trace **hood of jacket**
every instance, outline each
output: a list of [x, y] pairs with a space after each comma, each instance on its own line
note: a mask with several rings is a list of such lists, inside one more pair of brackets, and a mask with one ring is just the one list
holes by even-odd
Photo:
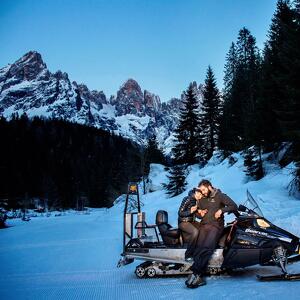
[[188, 196], [189, 197], [194, 197], [194, 196], [196, 189], [197, 188], [193, 188], [193, 189], [189, 191]]
[[221, 190], [219, 189], [214, 189], [213, 193], [212, 191], [211, 194], [210, 193], [209, 197], [215, 197], [216, 194], [221, 192]]

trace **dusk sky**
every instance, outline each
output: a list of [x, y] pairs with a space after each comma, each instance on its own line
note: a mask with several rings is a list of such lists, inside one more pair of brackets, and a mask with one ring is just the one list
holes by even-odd
[[50, 71], [61, 70], [68, 73], [70, 79], [85, 84], [91, 89], [103, 90], [107, 96], [115, 93], [126, 79], [133, 78], [138, 81], [142, 89], [146, 89], [160, 96], [163, 102], [173, 97], [179, 97], [182, 91], [186, 89], [189, 82], [196, 80], [198, 84], [204, 82], [207, 66], [211, 65], [216, 75], [219, 87], [222, 87], [225, 57], [232, 41], [236, 41], [238, 32], [243, 26], [247, 27], [256, 38], [259, 48], [263, 47], [272, 16], [276, 7], [276, 0], [152, 0], [117, 0], [98, 1], [94, 0], [77, 1], [73, 0], [0, 0], [0, 67], [12, 63], [31, 49], [40, 52]]

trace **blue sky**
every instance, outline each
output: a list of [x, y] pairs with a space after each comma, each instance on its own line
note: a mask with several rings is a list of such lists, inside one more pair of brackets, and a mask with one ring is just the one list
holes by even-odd
[[191, 81], [195, 80], [199, 83], [204, 81], [207, 67], [210, 63], [215, 73], [219, 86], [222, 86], [225, 57], [231, 43], [236, 40], [238, 32], [243, 26], [247, 27], [256, 38], [258, 46], [262, 49], [276, 4], [277, 0], [126, 0], [96, 0], [0, 0], [0, 68], [13, 62], [30, 50], [36, 50], [40, 52], [50, 71], [54, 72], [60, 69], [68, 73], [71, 80], [86, 84], [91, 89], [103, 90], [107, 96], [114, 94], [126, 79], [133, 78], [137, 80], [141, 87], [157, 94], [165, 101], [173, 97], [178, 97]]

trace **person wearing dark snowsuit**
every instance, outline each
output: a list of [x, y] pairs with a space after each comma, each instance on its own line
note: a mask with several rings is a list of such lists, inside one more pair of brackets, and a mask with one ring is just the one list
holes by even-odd
[[231, 213], [237, 211], [238, 208], [235, 202], [229, 197], [218, 189], [213, 188], [211, 183], [207, 180], [203, 180], [199, 183], [198, 188], [204, 197], [198, 202], [198, 207], [201, 211], [206, 210], [208, 211], [204, 214], [200, 223], [199, 232], [193, 257], [194, 262], [191, 268], [193, 272], [186, 281], [186, 285], [191, 288], [195, 288], [206, 283], [202, 277], [207, 267], [208, 262], [216, 247], [224, 228], [224, 213]]
[[188, 196], [184, 197], [178, 211], [178, 228], [182, 231], [184, 242], [187, 242], [187, 249], [184, 257], [188, 260], [188, 259], [192, 258], [194, 250], [196, 246], [197, 239], [199, 230], [199, 222], [196, 221], [196, 216], [199, 217], [198, 207], [198, 203], [203, 196], [202, 195], [199, 189], [192, 189], [188, 194]]

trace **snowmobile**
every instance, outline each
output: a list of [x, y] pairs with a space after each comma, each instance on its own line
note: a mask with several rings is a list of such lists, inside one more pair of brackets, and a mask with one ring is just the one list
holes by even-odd
[[[279, 275], [261, 276], [257, 275], [258, 279], [262, 281], [283, 280], [300, 280], [300, 274], [289, 274], [286, 268], [288, 263], [293, 263], [300, 260], [300, 246], [298, 237], [276, 226], [265, 219], [257, 203], [247, 190], [247, 199], [244, 204], [239, 206], [235, 220], [226, 225], [216, 248], [208, 263], [206, 275], [214, 275], [228, 273], [234, 270], [258, 264], [262, 266], [278, 265], [283, 273]], [[167, 275], [187, 275], [193, 272], [189, 269], [193, 262], [185, 261], [185, 253], [187, 246], [183, 233], [178, 229], [168, 224], [168, 213], [163, 210], [159, 210], [156, 215], [156, 224], [152, 225], [146, 224], [145, 213], [141, 211], [138, 184], [130, 182], [125, 202], [124, 215], [123, 248], [122, 257], [118, 263], [118, 267], [132, 263], [135, 259], [145, 261], [136, 267], [135, 273], [138, 278], [150, 278]], [[128, 204], [134, 195], [137, 202], [135, 210], [128, 211]]]

